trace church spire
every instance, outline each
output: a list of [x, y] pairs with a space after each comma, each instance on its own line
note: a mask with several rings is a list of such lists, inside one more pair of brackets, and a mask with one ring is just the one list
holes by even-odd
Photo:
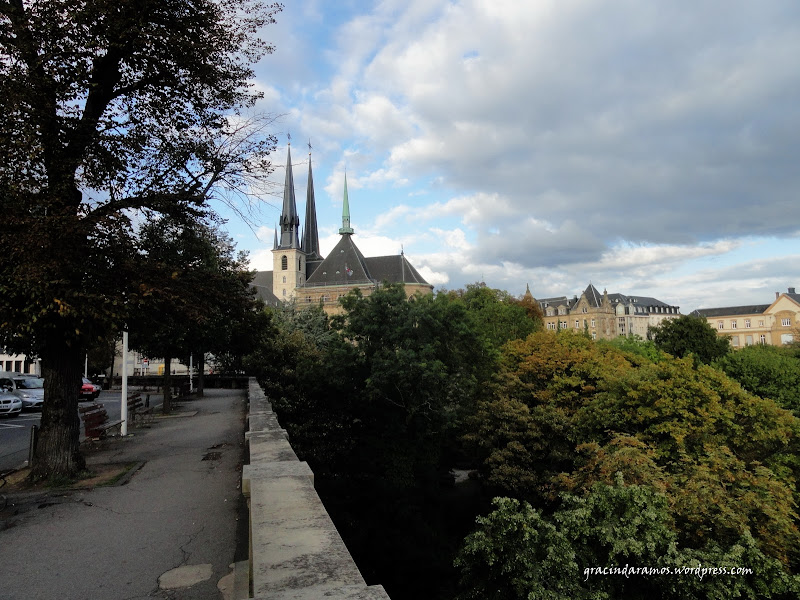
[[284, 189], [282, 213], [280, 219], [280, 248], [299, 248], [299, 217], [297, 213], [293, 177], [291, 157], [291, 147], [289, 142], [287, 153], [287, 160], [285, 184]]
[[340, 234], [353, 234], [354, 232], [351, 226], [350, 221], [350, 216], [348, 195], [347, 186], [346, 172], [345, 171], [344, 188], [343, 204], [342, 227], [339, 231]]
[[311, 157], [311, 145], [309, 140], [309, 163], [306, 207], [304, 231], [302, 242], [302, 250], [307, 254], [309, 259], [320, 259], [318, 231], [315, 203]]

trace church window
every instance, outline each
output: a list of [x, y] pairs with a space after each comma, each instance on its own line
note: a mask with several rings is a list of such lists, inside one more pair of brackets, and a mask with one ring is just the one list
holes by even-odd
[[285, 285], [286, 281], [286, 276], [283, 276], [283, 279], [282, 281]]
[[287, 293], [286, 289], [283, 289], [283, 296], [286, 296], [287, 294]]
[[283, 255], [281, 259], [281, 266], [282, 270], [287, 270], [288, 268], [288, 260], [286, 255]]
[[302, 259], [298, 259], [298, 270], [302, 270]]

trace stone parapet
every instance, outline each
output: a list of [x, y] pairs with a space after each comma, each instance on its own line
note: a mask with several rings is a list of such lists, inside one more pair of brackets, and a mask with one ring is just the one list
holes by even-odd
[[313, 473], [307, 463], [299, 461], [267, 398], [254, 378], [249, 381], [250, 407], [246, 437], [250, 451], [250, 464], [243, 468], [242, 490], [248, 501], [250, 524], [250, 597], [255, 599], [298, 600], [325, 598], [345, 600], [389, 600], [388, 596], [381, 586], [367, 586], [363, 578], [315, 490]]

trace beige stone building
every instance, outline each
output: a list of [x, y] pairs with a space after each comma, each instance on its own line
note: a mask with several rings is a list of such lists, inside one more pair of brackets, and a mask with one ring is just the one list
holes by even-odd
[[[605, 290], [601, 294], [591, 283], [578, 298], [576, 294], [571, 300], [565, 296], [537, 300], [544, 315], [544, 327], [549, 330], [562, 330], [569, 329], [589, 334], [594, 339], [610, 339], [625, 335], [637, 335], [646, 340], [648, 328], [660, 324], [663, 320], [680, 316], [679, 307], [670, 305], [651, 297], [616, 293], [610, 294]], [[529, 288], [525, 294], [530, 294]]]
[[279, 223], [280, 235], [276, 229], [273, 250], [273, 270], [257, 272], [252, 284], [258, 294], [266, 303], [274, 306], [281, 302], [294, 301], [298, 306], [321, 304], [327, 313], [334, 314], [341, 311], [339, 299], [357, 287], [365, 297], [384, 283], [403, 283], [408, 296], [418, 293], [430, 294], [433, 288], [408, 261], [404, 254], [365, 258], [353, 241], [354, 231], [350, 223], [350, 213], [346, 177], [344, 187], [342, 226], [339, 230], [340, 240], [328, 256], [323, 258], [320, 253], [310, 153], [304, 230], [300, 236], [300, 221], [296, 206], [291, 159], [291, 153], [289, 148], [287, 162], [282, 211]]
[[729, 336], [732, 347], [737, 348], [757, 344], [780, 345], [790, 343], [798, 339], [800, 319], [800, 294], [795, 293], [795, 288], [789, 288], [786, 293], [775, 292], [775, 301], [769, 304], [700, 309], [696, 310], [692, 314], [704, 317], [720, 336]]

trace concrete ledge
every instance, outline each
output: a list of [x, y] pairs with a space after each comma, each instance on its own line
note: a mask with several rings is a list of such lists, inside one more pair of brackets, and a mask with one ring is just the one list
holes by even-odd
[[250, 407], [246, 437], [250, 450], [250, 464], [243, 467], [242, 490], [248, 501], [250, 524], [249, 586], [254, 598], [276, 600], [298, 600], [328, 598], [335, 600], [390, 600], [381, 586], [367, 586], [314, 488], [314, 475], [307, 463], [299, 461], [260, 387], [251, 379], [249, 383]]
[[258, 600], [318, 600], [322, 598], [333, 600], [390, 600], [382, 586], [345, 586], [340, 588], [336, 588], [328, 590], [321, 596], [301, 590], [292, 590], [278, 593], [268, 596], [259, 597]]

